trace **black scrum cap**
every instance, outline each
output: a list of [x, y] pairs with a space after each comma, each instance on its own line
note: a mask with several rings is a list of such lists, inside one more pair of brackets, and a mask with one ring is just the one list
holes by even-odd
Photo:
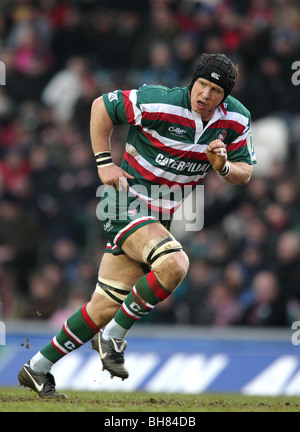
[[224, 97], [222, 101], [226, 99], [231, 92], [234, 86], [237, 75], [237, 69], [234, 65], [231, 60], [227, 58], [224, 54], [203, 54], [200, 59], [200, 61], [192, 78], [189, 88], [190, 92], [196, 80], [200, 78], [203, 78], [223, 88], [224, 92]]

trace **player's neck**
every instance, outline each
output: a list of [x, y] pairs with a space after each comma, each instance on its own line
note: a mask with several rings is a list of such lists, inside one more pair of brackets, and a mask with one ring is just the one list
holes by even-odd
[[201, 118], [203, 122], [209, 122], [213, 116], [217, 108], [214, 109], [207, 113], [203, 115], [201, 113]]

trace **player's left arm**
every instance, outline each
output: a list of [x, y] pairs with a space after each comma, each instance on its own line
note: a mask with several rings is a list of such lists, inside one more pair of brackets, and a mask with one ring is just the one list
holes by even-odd
[[251, 178], [253, 170], [253, 166], [248, 164], [244, 162], [229, 162], [230, 166], [230, 171], [227, 175], [223, 177], [226, 182], [233, 184], [240, 185], [244, 185], [248, 183]]
[[218, 139], [213, 141], [208, 145], [206, 153], [208, 159], [215, 171], [223, 177], [226, 182], [233, 184], [239, 185], [243, 185], [248, 183], [251, 177], [253, 170], [253, 166], [245, 162], [239, 161], [235, 162], [231, 162], [227, 160], [227, 151], [223, 141]]

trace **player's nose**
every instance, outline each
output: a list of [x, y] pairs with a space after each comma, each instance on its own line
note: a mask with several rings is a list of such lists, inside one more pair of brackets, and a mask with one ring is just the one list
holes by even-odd
[[206, 98], [204, 99], [209, 99], [210, 95], [210, 89], [208, 88], [206, 88], [202, 90], [202, 97]]

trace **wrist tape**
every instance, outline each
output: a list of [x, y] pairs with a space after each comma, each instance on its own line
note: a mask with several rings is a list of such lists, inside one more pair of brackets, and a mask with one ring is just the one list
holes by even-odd
[[227, 160], [226, 162], [223, 169], [220, 171], [215, 170], [220, 176], [224, 177], [230, 173], [230, 164]]
[[107, 165], [112, 164], [112, 160], [111, 153], [108, 151], [104, 151], [106, 152], [100, 152], [95, 154], [96, 163], [98, 167], [102, 167]]

